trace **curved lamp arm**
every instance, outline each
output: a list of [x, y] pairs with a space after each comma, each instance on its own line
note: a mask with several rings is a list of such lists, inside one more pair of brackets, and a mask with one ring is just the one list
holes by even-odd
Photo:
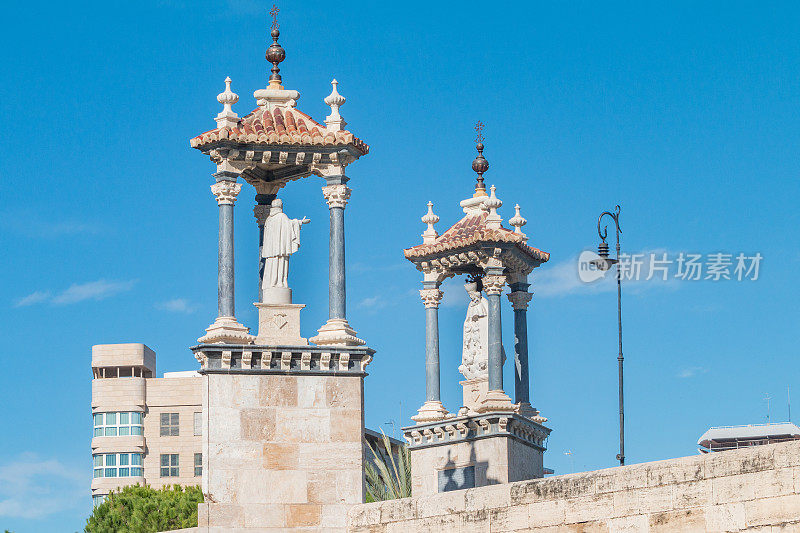
[[610, 216], [613, 220], [615, 224], [618, 233], [622, 233], [619, 223], [620, 205], [617, 205], [614, 212], [606, 211], [602, 213], [598, 218], [597, 229], [598, 227], [598, 234], [602, 241], [602, 242], [606, 242], [607, 234], [607, 226], [604, 226], [601, 231], [601, 222], [604, 216]]

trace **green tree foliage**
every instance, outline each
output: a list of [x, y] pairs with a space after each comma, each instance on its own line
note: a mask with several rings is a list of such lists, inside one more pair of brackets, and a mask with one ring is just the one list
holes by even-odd
[[411, 497], [411, 466], [409, 449], [407, 445], [403, 445], [399, 448], [396, 460], [394, 454], [389, 452], [392, 448], [388, 437], [383, 433], [383, 447], [378, 447], [377, 452], [367, 440], [367, 445], [373, 455], [374, 463], [366, 462], [365, 466], [366, 488], [366, 501], [370, 502]]
[[84, 533], [153, 533], [197, 526], [197, 504], [203, 502], [203, 495], [200, 487], [195, 486], [183, 487], [175, 485], [157, 490], [150, 487], [137, 485], [127, 486], [116, 492], [111, 492], [101, 504], [94, 508], [92, 515], [88, 518]]

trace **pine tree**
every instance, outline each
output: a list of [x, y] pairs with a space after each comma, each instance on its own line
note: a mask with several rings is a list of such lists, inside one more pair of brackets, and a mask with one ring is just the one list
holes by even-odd
[[150, 487], [137, 485], [127, 486], [116, 492], [112, 491], [101, 504], [94, 508], [92, 515], [87, 520], [84, 533], [153, 533], [197, 526], [197, 504], [203, 502], [203, 495], [200, 487], [195, 486], [183, 487], [175, 485], [157, 490]]

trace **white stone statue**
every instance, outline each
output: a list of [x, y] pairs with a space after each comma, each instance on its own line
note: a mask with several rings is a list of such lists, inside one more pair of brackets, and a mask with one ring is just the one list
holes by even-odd
[[302, 220], [291, 219], [284, 213], [281, 199], [275, 199], [271, 204], [269, 214], [264, 225], [262, 256], [265, 260], [262, 282], [262, 301], [267, 301], [266, 294], [275, 288], [288, 289], [288, 265], [290, 256], [300, 248], [300, 227], [311, 221], [304, 216]]
[[[464, 324], [463, 333], [462, 363], [458, 369], [466, 379], [488, 379], [488, 301], [479, 290], [476, 282], [468, 282], [464, 286], [470, 298]], [[502, 354], [502, 362], [506, 360], [505, 353], [501, 346]]]
[[462, 363], [459, 367], [459, 371], [463, 374], [466, 379], [473, 379], [487, 376], [488, 354], [488, 300], [484, 298], [478, 289], [476, 282], [469, 282], [464, 285], [470, 299], [464, 324], [463, 333]]

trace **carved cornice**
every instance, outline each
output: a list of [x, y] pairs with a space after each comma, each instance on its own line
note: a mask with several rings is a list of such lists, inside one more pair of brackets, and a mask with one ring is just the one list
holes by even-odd
[[432, 288], [430, 289], [423, 289], [419, 291], [422, 300], [426, 308], [438, 308], [443, 296], [443, 292], [437, 288]]
[[515, 247], [505, 247], [499, 248], [483, 248], [456, 250], [429, 257], [411, 259], [417, 269], [424, 273], [432, 273], [437, 272], [441, 274], [442, 279], [463, 273], [472, 266], [476, 269], [484, 270], [491, 267], [504, 269], [505, 273], [523, 277], [530, 274], [540, 263], [531, 263], [528, 257]]
[[351, 195], [351, 190], [347, 185], [341, 184], [337, 184], [333, 185], [327, 185], [322, 187], [322, 191], [329, 208], [336, 208], [336, 207], [344, 209]]
[[487, 275], [482, 278], [484, 291], [485, 291], [487, 295], [497, 295], [501, 294], [506, 281], [506, 277], [502, 275], [498, 275]]
[[546, 446], [546, 440], [551, 430], [536, 421], [514, 413], [487, 413], [483, 415], [463, 417], [451, 417], [444, 420], [426, 423], [419, 423], [415, 426], [404, 428], [404, 436], [412, 449], [451, 444], [495, 436], [505, 436], [515, 438], [535, 448], [544, 451]]
[[241, 345], [218, 345], [202, 344], [191, 348], [195, 357], [201, 365], [200, 373], [231, 373], [238, 372], [251, 374], [255, 373], [268, 374], [282, 373], [315, 374], [325, 374], [329, 373], [363, 375], [375, 351], [366, 347], [349, 347], [345, 348], [308, 346], [281, 346]]
[[514, 310], [527, 310], [528, 305], [532, 298], [532, 294], [528, 292], [515, 291], [508, 294], [507, 296], [512, 305]]
[[224, 204], [234, 205], [238, 195], [241, 189], [242, 185], [232, 181], [224, 180], [217, 182], [210, 186], [212, 192], [216, 198], [219, 205], [226, 205]]

